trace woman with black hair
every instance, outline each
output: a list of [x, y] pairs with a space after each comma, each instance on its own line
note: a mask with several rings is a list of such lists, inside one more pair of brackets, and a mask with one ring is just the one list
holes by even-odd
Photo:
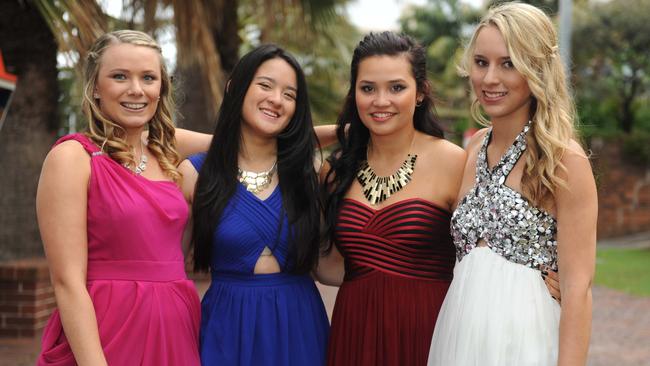
[[295, 59], [284, 50], [274, 45], [262, 45], [245, 55], [235, 67], [227, 84], [213, 139], [207, 154], [196, 155], [181, 164], [185, 196], [193, 207], [192, 243], [195, 270], [211, 271], [212, 282], [202, 301], [200, 348], [202, 364], [209, 365], [318, 365], [324, 363], [328, 329], [328, 322], [324, 307], [310, 274], [319, 257], [319, 219], [318, 181], [314, 166], [314, 158], [317, 142], [313, 129], [304, 74]]
[[343, 109], [337, 121], [337, 133], [341, 148], [330, 157], [322, 175], [324, 180], [326, 231], [333, 244], [327, 257], [322, 259], [317, 272], [320, 282], [337, 286], [337, 266], [344, 257], [345, 277], [338, 293], [333, 315], [328, 357], [328, 365], [425, 365], [437, 315], [452, 277], [455, 253], [449, 231], [450, 215], [462, 177], [465, 155], [462, 149], [445, 140], [435, 118], [429, 83], [426, 76], [425, 50], [408, 37], [389, 32], [366, 35], [355, 49], [352, 60], [350, 85]]

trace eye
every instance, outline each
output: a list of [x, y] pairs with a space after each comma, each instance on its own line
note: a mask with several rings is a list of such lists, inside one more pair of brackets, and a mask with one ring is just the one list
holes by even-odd
[[474, 61], [477, 66], [481, 67], [485, 67], [489, 64], [483, 59], [479, 58], [475, 58]]
[[152, 82], [158, 79], [153, 75], [145, 75], [143, 78], [144, 80], [148, 82]]
[[506, 69], [514, 69], [515, 67], [512, 61], [510, 60], [508, 60], [504, 62], [503, 65]]
[[283, 93], [284, 97], [290, 100], [295, 101], [297, 97], [294, 93], [288, 92]]
[[269, 90], [271, 89], [271, 85], [267, 83], [263, 82], [258, 83], [258, 85], [264, 90]]
[[110, 77], [116, 80], [126, 80], [127, 78], [125, 74], [121, 73], [115, 73], [117, 74], [112, 74]]
[[405, 87], [407, 86], [400, 84], [395, 84], [390, 87], [390, 91], [394, 93], [398, 93], [407, 88]]
[[372, 86], [368, 85], [362, 85], [361, 87], [360, 85], [360, 90], [364, 93], [370, 93], [375, 89]]

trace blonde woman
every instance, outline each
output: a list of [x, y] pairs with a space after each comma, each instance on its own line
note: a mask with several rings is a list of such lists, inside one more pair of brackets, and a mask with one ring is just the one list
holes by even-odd
[[[588, 159], [575, 138], [574, 126], [575, 112], [558, 52], [556, 33], [549, 18], [536, 7], [520, 3], [509, 3], [491, 9], [480, 22], [466, 50], [461, 68], [469, 78], [474, 94], [472, 115], [486, 126], [467, 147], [468, 158], [459, 195], [460, 201], [452, 217], [452, 232], [458, 262], [454, 270], [454, 277], [437, 320], [429, 356], [429, 365], [585, 365], [591, 327], [591, 283], [594, 272], [597, 206], [596, 188]], [[559, 268], [562, 307], [549, 296], [539, 272]]]
[[195, 286], [186, 278], [180, 242], [188, 215], [188, 208], [178, 184], [180, 175], [176, 167], [185, 156], [208, 148], [209, 136], [193, 136], [185, 131], [175, 132], [172, 122], [173, 105], [170, 79], [162, 60], [160, 48], [151, 37], [141, 32], [125, 30], [108, 33], [99, 38], [88, 53], [84, 75], [83, 110], [88, 120], [87, 133], [69, 135], [59, 140], [44, 162], [37, 195], [37, 214], [58, 308], [51, 317], [44, 332], [39, 365], [199, 365], [198, 340], [200, 305]]

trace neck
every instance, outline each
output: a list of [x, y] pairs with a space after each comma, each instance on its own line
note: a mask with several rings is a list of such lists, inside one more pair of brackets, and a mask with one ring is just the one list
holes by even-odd
[[246, 133], [242, 128], [242, 135], [241, 144], [238, 156], [238, 163], [241, 169], [255, 171], [261, 171], [269, 169], [277, 159], [277, 140], [275, 137], [271, 138], [266, 138]]
[[528, 121], [528, 119], [523, 119], [520, 121], [511, 120], [508, 122], [501, 121], [496, 123], [492, 122], [492, 133], [491, 140], [490, 144], [496, 147], [506, 148], [512, 144], [516, 137], [521, 132]]
[[139, 152], [140, 149], [142, 145], [140, 144], [144, 144], [142, 136], [144, 129], [139, 129], [135, 130], [127, 130], [125, 138], [127, 144], [133, 149]]
[[371, 133], [369, 142], [368, 159], [372, 159], [374, 161], [392, 161], [396, 159], [403, 160], [407, 154], [411, 152], [412, 144], [415, 137], [416, 131], [411, 124], [410, 128], [406, 128], [389, 135], [378, 136]]

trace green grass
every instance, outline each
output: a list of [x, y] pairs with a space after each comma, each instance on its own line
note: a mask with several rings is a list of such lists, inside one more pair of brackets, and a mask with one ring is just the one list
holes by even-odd
[[631, 294], [642, 296], [650, 296], [650, 249], [610, 248], [605, 249], [598, 249], [597, 254], [595, 284], [619, 290]]

